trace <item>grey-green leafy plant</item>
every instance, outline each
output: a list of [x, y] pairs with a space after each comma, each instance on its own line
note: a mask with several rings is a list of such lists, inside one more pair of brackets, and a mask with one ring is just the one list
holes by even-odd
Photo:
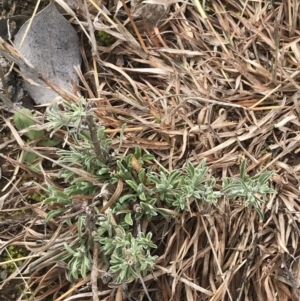
[[74, 250], [68, 245], [69, 244], [64, 243], [65, 250], [69, 253], [63, 258], [65, 259], [70, 258], [69, 262], [68, 263], [68, 272], [69, 280], [71, 281], [74, 279], [78, 279], [80, 275], [85, 278], [87, 277], [87, 271], [89, 271], [91, 267], [92, 261], [90, 251], [87, 247], [87, 244], [83, 243], [78, 247]]
[[151, 269], [154, 267], [154, 262], [157, 256], [151, 256], [150, 252], [150, 248], [156, 248], [156, 245], [152, 243], [151, 239], [152, 237], [152, 233], [145, 234], [141, 232], [137, 237], [133, 237], [131, 233], [126, 231], [121, 227], [120, 227], [117, 232], [115, 237], [106, 237], [98, 236], [96, 232], [93, 233], [96, 240], [102, 245], [101, 249], [106, 256], [110, 255], [110, 273], [119, 275], [116, 280], [119, 283], [132, 280], [144, 275]]
[[204, 159], [197, 168], [188, 161], [185, 170], [187, 175], [184, 178], [184, 190], [189, 200], [196, 199], [216, 205], [218, 201], [221, 196], [220, 192], [215, 190], [216, 180], [214, 177], [210, 176], [209, 170], [206, 165], [206, 161]]
[[221, 193], [215, 190], [216, 179], [210, 176], [208, 168], [206, 166], [206, 162], [204, 159], [197, 168], [189, 162], [188, 162], [186, 167], [182, 170], [173, 170], [168, 174], [163, 170], [161, 170], [159, 175], [153, 173], [149, 175], [149, 180], [156, 184], [154, 191], [158, 194], [161, 200], [172, 206], [174, 210], [179, 211], [186, 210], [191, 203], [195, 200], [199, 200], [205, 202], [216, 205]]
[[223, 178], [223, 189], [220, 191], [230, 199], [234, 199], [237, 198], [244, 199], [245, 208], [252, 205], [257, 211], [261, 219], [263, 218], [263, 214], [261, 209], [261, 205], [267, 200], [267, 195], [271, 193], [276, 193], [276, 191], [270, 188], [268, 183], [270, 179], [274, 173], [271, 171], [264, 172], [260, 174], [250, 177], [246, 172], [246, 161], [242, 160], [240, 168], [240, 176], [237, 178]]
[[[151, 242], [152, 234], [139, 233], [134, 236], [135, 231], [141, 219], [151, 219], [158, 215], [165, 217], [172, 211], [180, 212], [191, 209], [194, 202], [208, 203], [216, 207], [221, 197], [226, 197], [230, 200], [239, 199], [244, 200], [245, 207], [253, 205], [262, 219], [261, 204], [266, 201], [268, 193], [276, 193], [269, 186], [269, 181], [274, 173], [266, 172], [251, 177], [246, 174], [246, 161], [241, 162], [240, 177], [222, 179], [222, 190], [216, 189], [217, 178], [212, 177], [204, 159], [197, 167], [188, 161], [186, 167], [175, 170], [169, 172], [162, 168], [158, 170], [154, 168], [154, 156], [143, 153], [140, 147], [136, 147], [134, 151], [122, 156], [113, 154], [112, 141], [106, 137], [104, 127], [97, 124], [94, 134], [88, 127], [84, 127], [87, 118], [93, 117], [93, 111], [88, 109], [84, 100], [80, 100], [77, 105], [64, 102], [59, 106], [50, 107], [47, 111], [48, 121], [48, 130], [55, 131], [65, 129], [74, 142], [68, 148], [57, 151], [59, 158], [57, 163], [71, 168], [61, 168], [59, 175], [64, 181], [66, 188], [62, 191], [53, 186], [48, 187], [49, 195], [44, 204], [50, 207], [46, 220], [63, 214], [72, 207], [72, 196], [80, 194], [96, 196], [99, 192], [101, 185], [110, 185], [114, 188], [120, 179], [123, 184], [123, 190], [119, 199], [103, 214], [99, 214], [93, 207], [92, 234], [87, 231], [87, 225], [89, 218], [84, 211], [78, 219], [78, 229], [79, 245], [71, 247], [65, 244], [67, 254], [63, 260], [68, 260], [69, 278], [85, 277], [92, 266], [91, 250], [93, 245], [97, 243], [101, 245], [101, 258], [110, 264], [110, 273], [114, 274], [117, 282], [129, 281], [139, 278], [154, 267], [156, 258], [151, 251], [157, 247]], [[73, 172], [72, 168], [80, 169], [91, 174], [95, 181], [84, 180], [77, 174]], [[101, 151], [100, 158], [94, 144], [99, 142], [98, 147]], [[112, 220], [117, 215], [117, 225]], [[65, 220], [71, 225], [71, 218]], [[163, 208], [157, 206], [162, 203]]]
[[59, 129], [64, 128], [70, 133], [76, 132], [80, 129], [82, 129], [82, 123], [88, 114], [92, 114], [91, 110], [87, 110], [87, 105], [86, 101], [81, 97], [76, 104], [65, 101], [61, 103], [55, 102], [47, 108], [46, 112], [48, 121], [48, 130], [52, 130], [54, 132], [58, 131]]

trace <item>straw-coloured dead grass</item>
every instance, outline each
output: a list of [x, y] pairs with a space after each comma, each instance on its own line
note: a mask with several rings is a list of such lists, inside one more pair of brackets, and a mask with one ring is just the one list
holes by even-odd
[[[101, 275], [103, 282], [97, 291], [80, 290], [91, 278], [82, 280], [72, 286], [65, 279], [64, 268], [47, 262], [46, 248], [62, 241], [72, 241], [72, 229], [63, 228], [54, 218], [46, 229], [35, 226], [43, 221], [46, 214], [41, 205], [26, 205], [25, 197], [42, 188], [36, 181], [29, 187], [10, 189], [4, 204], [5, 212], [22, 209], [31, 210], [32, 219], [19, 222], [23, 227], [16, 233], [2, 229], [1, 249], [11, 244], [25, 245], [32, 252], [19, 269], [21, 275], [30, 272], [30, 279], [23, 280], [33, 289], [34, 300], [45, 300], [47, 295], [54, 296], [52, 300], [90, 300], [98, 292], [100, 300], [147, 300], [145, 288], [152, 300], [208, 300], [213, 301], [222, 300], [247, 301], [300, 300], [300, 223], [299, 180], [300, 80], [300, 11], [298, 0], [275, 2], [274, 6], [268, 1], [203, 1], [189, 1], [170, 1], [159, 23], [154, 24], [146, 14], [134, 33], [125, 22], [126, 18], [98, 15], [99, 8], [90, 1], [90, 13], [83, 9], [84, 17], [74, 21], [81, 33], [85, 27], [88, 37], [83, 34], [83, 69], [78, 71], [82, 83], [81, 92], [96, 108], [96, 114], [116, 148], [120, 145], [121, 124], [127, 123], [122, 138], [121, 152], [127, 153], [138, 144], [146, 152], [154, 154], [157, 162], [170, 171], [183, 166], [188, 160], [197, 165], [205, 157], [215, 178], [238, 176], [240, 160], [247, 159], [248, 173], [253, 175], [269, 169], [275, 171], [271, 186], [278, 191], [277, 195], [271, 195], [263, 209], [264, 219], [260, 220], [254, 208], [244, 208], [242, 203], [222, 200], [216, 208], [200, 204], [190, 212], [178, 214], [173, 220], [158, 219], [146, 224], [147, 230], [154, 232], [153, 241], [158, 247], [155, 255], [159, 255], [154, 272], [143, 279], [145, 287], [138, 281], [111, 289], [105, 283], [105, 273]], [[115, 42], [107, 47], [96, 41], [93, 29], [106, 31], [115, 38]], [[40, 148], [35, 150], [47, 158], [55, 158], [55, 149]], [[8, 153], [0, 155], [26, 171], [26, 167], [14, 160]], [[0, 50], [13, 55], [2, 42]], [[55, 179], [56, 169], [46, 177]], [[40, 262], [35, 258], [37, 254], [42, 255]], [[46, 175], [34, 175], [43, 180]], [[42, 245], [38, 245], [37, 239], [43, 240]], [[17, 187], [20, 180], [13, 180]], [[17, 271], [11, 278], [18, 276]]]

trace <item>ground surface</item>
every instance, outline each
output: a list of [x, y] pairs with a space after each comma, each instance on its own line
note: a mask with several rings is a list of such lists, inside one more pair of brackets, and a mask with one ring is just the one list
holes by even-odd
[[[93, 107], [96, 120], [103, 126], [112, 143], [113, 150], [123, 157], [133, 153], [137, 144], [144, 152], [154, 154], [155, 161], [133, 162], [132, 177], [136, 180], [141, 166], [154, 172], [180, 170], [190, 161], [196, 167], [205, 158], [212, 174], [216, 179], [215, 189], [221, 191], [223, 177], [238, 178], [242, 160], [246, 159], [248, 175], [253, 176], [269, 171], [275, 172], [268, 183], [278, 194], [268, 194], [265, 202], [258, 204], [263, 216], [252, 206], [246, 206], [245, 199], [237, 197], [232, 201], [225, 197], [215, 206], [197, 199], [190, 200], [188, 210], [182, 211], [164, 205], [159, 196], [155, 205], [173, 212], [170, 219], [158, 215], [151, 220], [144, 217], [141, 222], [135, 220], [131, 232], [135, 237], [139, 228], [153, 233], [152, 241], [158, 246], [151, 254], [158, 256], [154, 270], [146, 275], [141, 283], [140, 279], [118, 286], [108, 287], [106, 280], [110, 277], [100, 255], [97, 267], [102, 272], [96, 277], [68, 281], [66, 277], [68, 260], [56, 262], [48, 261], [49, 250], [64, 253], [61, 240], [76, 244], [79, 214], [71, 218], [71, 225], [64, 223], [59, 214], [46, 224], [45, 217], [50, 212], [62, 208], [60, 202], [44, 203], [49, 193], [47, 184], [51, 183], [61, 191], [73, 185], [75, 181], [66, 182], [58, 175], [64, 165], [53, 166], [51, 162], [59, 160], [58, 150], [73, 147], [79, 151], [83, 149], [83, 143], [76, 144], [74, 138], [67, 135], [68, 129], [63, 128], [55, 135], [68, 146], [61, 144], [52, 147], [38, 146], [13, 132], [12, 112], [1, 111], [0, 145], [2, 177], [0, 181], [0, 191], [10, 179], [12, 184], [0, 196], [5, 196], [0, 217], [0, 252], [6, 256], [9, 247], [16, 246], [19, 253], [26, 242], [26, 250], [31, 258], [22, 260], [22, 265], [10, 277], [11, 281], [1, 283], [1, 293], [12, 300], [79, 300], [97, 300], [97, 292], [100, 300], [171, 300], [239, 300], [299, 300], [300, 270], [300, 243], [299, 161], [300, 101], [299, 51], [300, 15], [298, 2], [291, 0], [288, 5], [282, 3], [225, 1], [216, 2], [172, 3], [165, 11], [163, 6], [143, 7], [135, 18], [139, 32], [135, 33], [124, 9], [120, 9], [117, 19], [111, 17], [99, 17], [97, 8], [89, 2], [89, 15], [81, 6], [77, 12], [79, 22], [72, 19], [81, 39], [83, 59], [80, 93]], [[68, 195], [72, 203], [64, 204], [63, 217], [78, 211], [99, 193], [99, 189]], [[22, 148], [20, 141], [30, 145], [42, 161], [42, 172], [35, 172], [19, 159]], [[8, 3], [3, 8], [4, 14], [31, 14], [36, 1], [14, 1], [15, 7]], [[111, 187], [118, 199], [133, 192], [124, 180]], [[80, 179], [94, 179], [95, 175], [78, 160], [74, 166]], [[43, 108], [35, 108], [35, 120], [39, 123], [47, 122]], [[118, 223], [122, 214], [134, 211], [136, 207], [131, 204], [128, 208], [122, 208], [114, 217]], [[68, 101], [78, 102], [75, 93]], [[109, 33], [108, 40], [103, 40], [103, 32]], [[89, 31], [89, 17], [94, 27]], [[97, 55], [92, 56], [93, 45]], [[145, 190], [154, 190], [150, 184]], [[93, 42], [93, 29], [97, 39]], [[155, 19], [160, 14], [160, 23]], [[103, 210], [104, 202], [98, 209]]]

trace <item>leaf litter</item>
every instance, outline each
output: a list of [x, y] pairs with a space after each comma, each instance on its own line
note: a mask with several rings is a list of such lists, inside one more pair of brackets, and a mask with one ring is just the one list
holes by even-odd
[[[90, 43], [96, 43], [88, 24], [96, 30], [106, 30], [118, 40], [108, 47], [100, 43], [85, 46], [83, 53], [83, 69], [77, 70], [83, 87], [80, 92], [95, 106], [95, 112], [115, 145], [124, 155], [138, 143], [143, 149], [155, 155], [157, 166], [162, 166], [170, 171], [182, 167], [188, 160], [197, 165], [205, 157], [215, 178], [238, 175], [239, 165], [243, 158], [247, 159], [247, 172], [254, 174], [269, 170], [275, 171], [271, 186], [279, 193], [270, 196], [263, 209], [265, 219], [259, 220], [256, 211], [246, 209], [238, 202], [221, 201], [216, 208], [197, 203], [197, 210], [175, 215], [177, 220], [151, 222], [146, 226], [154, 233], [153, 242], [158, 245], [156, 269], [143, 279], [152, 300], [276, 300], [299, 300], [299, 253], [299, 210], [299, 123], [299, 27], [299, 6], [297, 0], [290, 0], [290, 6], [280, 3], [228, 1], [203, 2], [195, 1], [172, 1], [158, 24], [146, 24], [152, 13], [143, 18], [135, 34], [128, 30], [124, 19], [104, 13], [98, 5], [89, 0], [89, 11], [79, 7], [81, 18], [75, 20]], [[76, 291], [91, 279], [82, 280], [72, 286], [66, 281], [60, 267], [53, 264], [48, 253], [42, 253], [38, 262], [33, 256], [18, 270], [21, 276], [27, 268], [31, 276], [26, 285], [36, 288], [33, 294], [35, 300], [42, 300], [48, 295], [64, 291], [62, 295], [52, 300], [91, 300], [92, 292], [83, 293]], [[26, 244], [36, 248], [38, 239], [45, 238], [44, 229], [34, 227], [34, 223], [44, 223], [45, 214], [42, 201], [33, 215], [34, 220], [15, 237], [12, 233], [6, 233], [1, 248], [9, 244]], [[21, 193], [10, 190], [9, 198], [15, 202], [4, 205], [7, 213], [24, 204], [24, 200], [33, 191], [43, 191], [39, 182], [32, 182], [30, 189], [21, 187]], [[144, 289], [139, 281], [116, 288], [103, 287], [98, 296], [104, 300], [110, 294], [134, 296]], [[56, 218], [47, 232], [48, 246], [54, 246], [62, 240], [72, 241], [72, 229], [57, 226]], [[23, 60], [14, 49], [1, 41], [0, 52], [22, 64]], [[45, 159], [54, 160], [56, 155], [43, 146], [34, 151]], [[44, 172], [45, 179], [54, 178], [58, 171]], [[122, 129], [119, 121], [126, 123], [121, 147], [119, 142]], [[57, 85], [52, 85], [61, 96], [67, 93]], [[70, 100], [76, 101], [78, 96], [69, 94]], [[146, 1], [147, 5], [156, 5], [156, 1]], [[62, 255], [59, 247], [53, 256]], [[24, 172], [20, 177], [25, 179], [29, 176]], [[49, 290], [43, 289], [55, 283]]]

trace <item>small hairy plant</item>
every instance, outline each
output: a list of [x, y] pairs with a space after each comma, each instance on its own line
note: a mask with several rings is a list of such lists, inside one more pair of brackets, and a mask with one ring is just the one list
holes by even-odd
[[47, 108], [48, 130], [53, 130], [53, 132], [57, 131], [63, 127], [69, 132], [77, 132], [80, 128], [85, 117], [92, 112], [86, 110], [86, 103], [84, 99], [80, 98], [76, 104], [72, 103], [68, 103], [67, 101], [63, 101], [61, 109], [59, 102], [56, 102], [51, 106]]
[[[139, 226], [140, 220], [145, 219], [149, 221], [155, 216], [161, 215], [162, 219], [171, 211], [183, 212], [191, 210], [194, 202], [206, 203], [217, 206], [219, 200], [224, 196], [231, 200], [240, 199], [244, 201], [245, 207], [252, 206], [256, 209], [260, 217], [263, 218], [261, 204], [266, 201], [268, 193], [276, 193], [269, 186], [269, 181], [274, 173], [266, 172], [251, 177], [246, 174], [246, 162], [242, 161], [239, 178], [222, 178], [222, 190], [216, 190], [216, 184], [217, 180], [211, 175], [204, 159], [197, 167], [188, 161], [185, 167], [169, 172], [162, 167], [158, 170], [154, 168], [153, 156], [142, 152], [138, 146], [134, 151], [123, 156], [114, 153], [111, 140], [106, 137], [104, 127], [94, 122], [94, 115], [92, 110], [88, 108], [84, 100], [80, 100], [77, 105], [64, 102], [59, 106], [50, 107], [47, 111], [49, 123], [47, 124], [48, 130], [55, 131], [63, 128], [73, 141], [69, 147], [58, 151], [59, 158], [56, 164], [64, 166], [60, 170], [58, 176], [65, 181], [65, 188], [61, 190], [53, 186], [48, 186], [48, 198], [43, 202], [48, 208], [47, 220], [70, 212], [74, 206], [74, 197], [78, 195], [92, 196], [93, 200], [91, 204], [86, 203], [80, 211], [80, 215], [77, 219], [77, 242], [71, 245], [63, 244], [67, 254], [60, 260], [68, 260], [68, 279], [76, 279], [81, 276], [86, 277], [92, 266], [91, 250], [95, 244], [99, 244], [101, 258], [110, 265], [109, 271], [118, 282], [131, 281], [144, 275], [154, 268], [156, 256], [152, 256], [152, 250], [156, 250], [156, 245], [151, 241], [152, 233], [142, 233]], [[101, 201], [106, 193], [105, 187], [111, 187], [113, 191], [121, 180], [122, 191], [118, 199], [101, 213], [94, 204]], [[82, 178], [78, 170], [88, 173], [91, 179]], [[70, 226], [74, 224], [74, 219], [66, 216], [65, 220]]]
[[82, 277], [86, 278], [87, 276], [87, 272], [90, 268], [92, 263], [92, 259], [90, 254], [90, 250], [87, 249], [86, 244], [83, 243], [78, 247], [74, 250], [65, 243], [64, 246], [66, 250], [69, 254], [64, 257], [64, 259], [70, 258], [68, 265], [68, 270], [69, 270], [68, 274], [70, 282], [73, 279], [77, 279], [79, 278], [79, 274], [83, 276]]
[[130, 281], [141, 276], [145, 275], [148, 271], [154, 267], [154, 261], [158, 256], [151, 256], [150, 252], [150, 248], [156, 248], [156, 245], [151, 242], [152, 233], [145, 234], [141, 232], [135, 239], [130, 232], [127, 232], [120, 226], [115, 237], [104, 237], [100, 236], [95, 232], [93, 233], [95, 240], [99, 241], [102, 246], [101, 250], [103, 251], [105, 256], [110, 255], [110, 272], [113, 274], [118, 274], [117, 282]]
[[276, 191], [270, 188], [268, 183], [270, 179], [273, 175], [273, 172], [268, 171], [251, 177], [246, 174], [246, 160], [242, 160], [240, 168], [240, 177], [235, 179], [227, 178], [223, 178], [223, 188], [221, 192], [231, 199], [239, 198], [244, 199], [245, 203], [245, 207], [252, 205], [257, 211], [261, 219], [263, 218], [263, 214], [261, 210], [261, 204], [267, 200], [267, 194], [276, 193]]

